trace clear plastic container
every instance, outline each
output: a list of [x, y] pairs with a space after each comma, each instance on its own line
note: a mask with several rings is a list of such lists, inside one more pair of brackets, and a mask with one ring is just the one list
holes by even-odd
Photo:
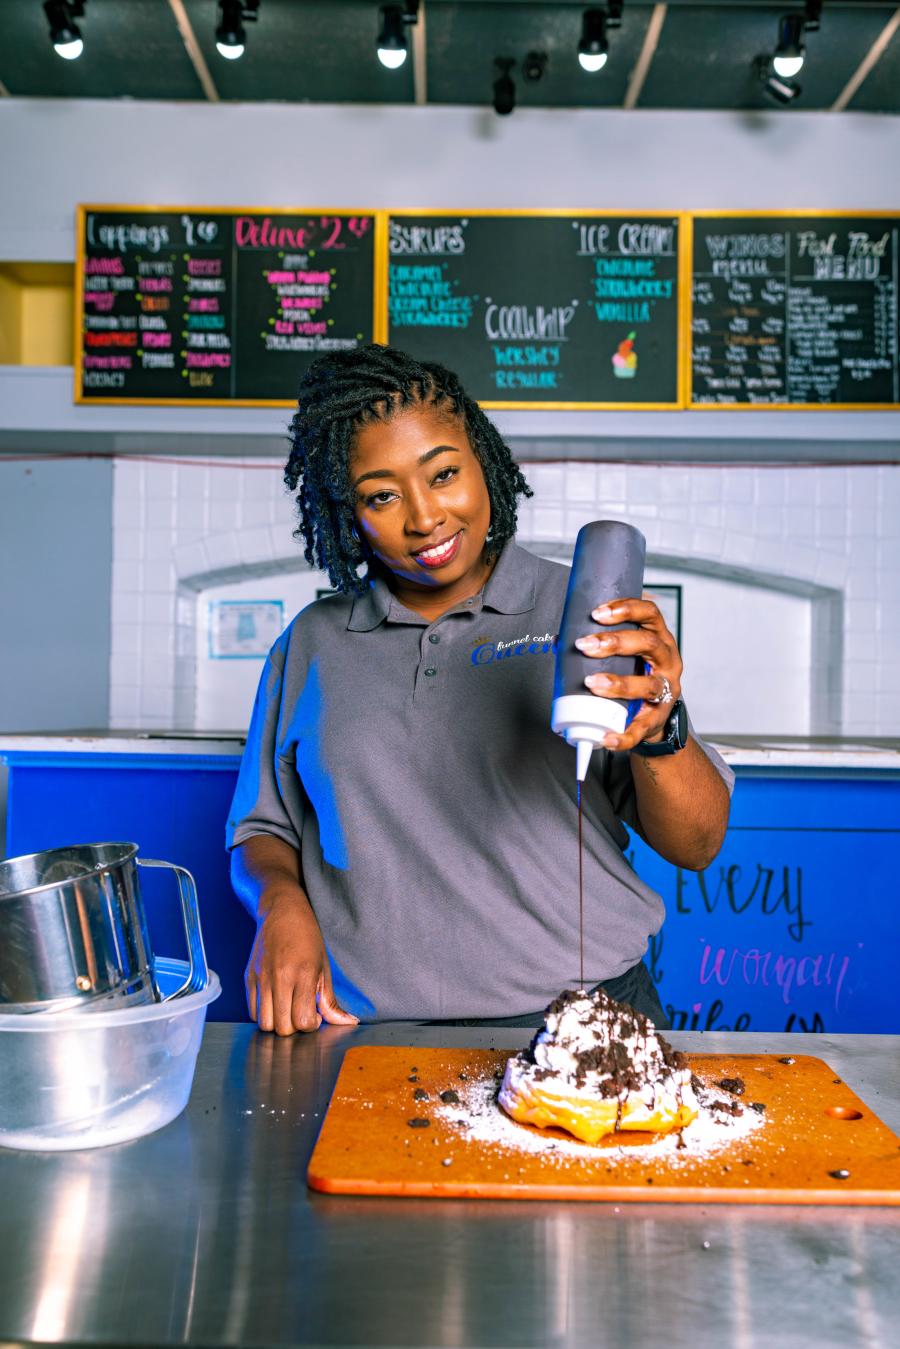
[[[221, 994], [218, 976], [211, 970], [206, 989], [166, 1002], [141, 1005], [84, 1015], [78, 1012], [0, 1018], [0, 1146], [28, 1150], [66, 1150], [98, 1147], [130, 1140], [162, 1128], [184, 1109], [189, 1098], [208, 1005]], [[157, 957], [154, 969], [163, 998], [184, 983], [188, 972], [187, 962]]]

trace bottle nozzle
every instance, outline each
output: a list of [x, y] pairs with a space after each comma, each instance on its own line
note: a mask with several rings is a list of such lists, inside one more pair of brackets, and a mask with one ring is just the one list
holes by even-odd
[[578, 740], [576, 744], [576, 770], [577, 780], [580, 784], [585, 781], [594, 745], [593, 741], [588, 740]]

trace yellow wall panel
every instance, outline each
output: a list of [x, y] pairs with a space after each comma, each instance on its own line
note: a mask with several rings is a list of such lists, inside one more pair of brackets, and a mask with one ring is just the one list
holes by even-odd
[[48, 366], [71, 365], [73, 361], [73, 288], [56, 285], [40, 285], [23, 288], [22, 303], [22, 364], [34, 366]]
[[21, 286], [0, 267], [0, 365], [21, 363], [21, 335], [22, 319]]
[[0, 364], [19, 364], [39, 366], [71, 365], [73, 361], [73, 304], [74, 268], [71, 264], [0, 263]]

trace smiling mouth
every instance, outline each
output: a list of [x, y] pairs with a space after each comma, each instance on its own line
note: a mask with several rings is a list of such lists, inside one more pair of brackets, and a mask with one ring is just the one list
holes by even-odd
[[413, 554], [415, 561], [426, 568], [433, 569], [445, 565], [456, 557], [461, 543], [462, 529], [449, 539], [439, 544], [420, 551]]

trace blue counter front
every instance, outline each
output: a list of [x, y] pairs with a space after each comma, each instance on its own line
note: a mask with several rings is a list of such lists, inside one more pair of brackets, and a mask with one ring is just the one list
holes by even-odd
[[701, 873], [685, 872], [666, 863], [635, 837], [631, 865], [665, 899], [667, 918], [647, 957], [675, 1029], [799, 1030], [894, 1033], [900, 1029], [900, 1002], [897, 986], [900, 933], [896, 908], [900, 859], [900, 779], [892, 775], [862, 776], [771, 770], [763, 776], [738, 768], [729, 828], [722, 850], [712, 865]]
[[[634, 869], [666, 899], [667, 919], [646, 956], [675, 1029], [900, 1033], [900, 999], [897, 992], [900, 934], [896, 910], [900, 864], [900, 773], [844, 770], [744, 769], [739, 765], [728, 836], [716, 861], [701, 874], [669, 866], [634, 836], [630, 853]], [[239, 763], [239, 753], [124, 753], [0, 749], [8, 774], [6, 856], [14, 856], [73, 843], [125, 840], [137, 842], [142, 854], [186, 865], [197, 881], [208, 959], [222, 980], [223, 996], [209, 1009], [212, 1020], [244, 1020], [243, 972], [255, 929], [231, 891], [223, 832]], [[160, 954], [181, 956], [184, 946], [175, 888], [166, 875], [143, 871], [141, 879], [154, 949]]]
[[[7, 764], [6, 855], [16, 856], [71, 844], [121, 840], [137, 843], [142, 857], [159, 858], [186, 867], [196, 879], [208, 964], [220, 975], [223, 995], [209, 1007], [209, 1019], [231, 1021], [246, 1019], [242, 974], [254, 935], [254, 924], [235, 898], [229, 879], [229, 857], [225, 850], [225, 826], [241, 755], [0, 751], [0, 761]], [[170, 874], [143, 869], [140, 876], [152, 946], [157, 954], [185, 958], [186, 950], [175, 883]]]

